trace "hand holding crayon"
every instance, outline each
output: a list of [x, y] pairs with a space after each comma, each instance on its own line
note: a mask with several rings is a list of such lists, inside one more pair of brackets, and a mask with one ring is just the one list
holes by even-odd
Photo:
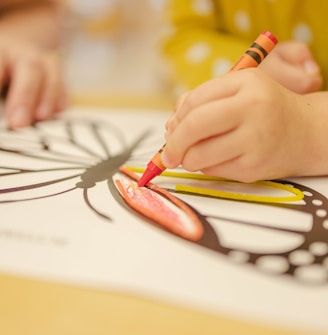
[[[274, 48], [278, 41], [274, 35], [267, 31], [263, 31], [257, 38], [237, 62], [231, 69], [230, 71], [235, 71], [241, 69], [253, 67], [257, 67], [271, 51]], [[156, 153], [148, 164], [146, 169], [144, 173], [138, 182], [138, 186], [141, 187], [145, 185], [149, 182], [154, 178], [162, 173], [166, 168], [162, 162], [161, 158], [161, 154], [165, 146], [165, 145]]]

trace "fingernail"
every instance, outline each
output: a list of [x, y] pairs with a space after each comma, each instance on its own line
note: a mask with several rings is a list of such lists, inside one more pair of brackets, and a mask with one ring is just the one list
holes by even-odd
[[11, 127], [16, 128], [30, 125], [31, 121], [30, 115], [28, 112], [27, 108], [23, 107], [19, 107], [10, 114], [9, 119], [9, 123]]
[[315, 74], [320, 72], [320, 69], [317, 63], [312, 60], [309, 60], [305, 61], [303, 65], [306, 72], [310, 74]]

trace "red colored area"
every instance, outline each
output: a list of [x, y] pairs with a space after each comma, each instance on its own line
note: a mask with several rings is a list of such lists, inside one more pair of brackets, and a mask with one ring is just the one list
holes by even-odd
[[[203, 236], [203, 226], [197, 215], [190, 207], [167, 191], [155, 185], [151, 184], [147, 187], [139, 188], [135, 182], [127, 178], [121, 180], [118, 178], [114, 180], [115, 184], [124, 200], [134, 209], [145, 216], [169, 230], [178, 235], [189, 240], [197, 241]], [[136, 182], [140, 178], [129, 170], [123, 167], [119, 170]]]

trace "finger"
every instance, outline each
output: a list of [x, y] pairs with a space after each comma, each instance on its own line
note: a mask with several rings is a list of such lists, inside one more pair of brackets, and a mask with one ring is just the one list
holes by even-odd
[[[269, 65], [262, 68], [284, 86], [289, 88], [298, 93], [308, 93], [316, 90], [321, 87], [322, 82], [322, 78], [319, 72], [311, 72], [311, 70], [305, 69], [303, 65], [296, 66], [291, 63], [279, 60], [278, 58], [272, 58]], [[272, 69], [279, 69], [279, 73], [278, 73]], [[310, 67], [312, 65], [307, 65]], [[285, 74], [287, 75], [280, 75]]]
[[240, 75], [240, 71], [236, 72], [231, 72], [206, 82], [202, 84], [193, 90], [188, 93], [184, 98], [175, 114], [175, 122], [178, 123], [192, 110], [204, 104], [209, 103], [215, 100], [226, 98], [235, 95], [239, 91], [240, 87], [240, 80], [236, 78]]
[[44, 120], [49, 118], [53, 115], [63, 109], [64, 92], [64, 88], [63, 77], [60, 70], [59, 65], [54, 58], [51, 57], [48, 61], [44, 63], [43, 76], [43, 83], [42, 90], [39, 101], [38, 106], [36, 106], [35, 119], [40, 120]]
[[223, 162], [200, 170], [202, 172], [207, 175], [216, 176], [223, 178], [230, 179], [246, 183], [250, 183], [265, 179], [268, 180], [281, 178], [281, 176], [286, 175], [281, 169], [281, 166], [277, 167], [273, 167], [264, 163], [260, 166], [255, 167], [251, 164], [249, 164], [249, 158], [246, 153], [241, 155], [234, 157], [230, 160], [227, 160]]
[[203, 141], [197, 143], [188, 149], [183, 159], [181, 164], [186, 170], [191, 171], [196, 171], [200, 170], [209, 169], [214, 166], [220, 165], [237, 158], [241, 156], [243, 153], [244, 148], [236, 131], [231, 131], [231, 132], [221, 135], [207, 139]]
[[67, 109], [70, 103], [68, 91], [64, 82], [63, 81], [63, 85], [61, 89], [60, 88], [59, 97], [57, 103], [57, 108], [55, 109], [55, 113], [59, 113], [62, 112]]
[[6, 89], [7, 81], [7, 62], [6, 57], [2, 54], [0, 52], [0, 91], [3, 96], [5, 94], [4, 90]]
[[201, 141], [203, 141], [214, 136], [225, 134], [237, 128], [244, 117], [240, 100], [227, 98], [203, 105], [195, 109], [184, 118], [183, 122], [179, 123], [174, 131], [167, 140], [166, 147], [163, 154], [163, 162], [166, 167], [174, 167], [180, 164], [187, 150], [192, 146]]
[[168, 130], [171, 126], [171, 125], [174, 121], [176, 114], [177, 110], [179, 110], [181, 105], [182, 105], [185, 99], [189, 93], [190, 92], [185, 92], [187, 93], [182, 94], [179, 99], [178, 99], [174, 109], [174, 111], [171, 115], [167, 121], [165, 125], [165, 128]]
[[11, 79], [7, 102], [5, 107], [9, 124], [9, 126], [14, 128], [26, 126], [31, 124], [33, 120], [33, 115], [40, 93], [42, 85], [42, 70], [39, 63], [32, 59], [18, 62], [15, 64], [15, 68], [12, 74]]
[[237, 156], [228, 161], [206, 168], [199, 170], [204, 174], [237, 181], [247, 183], [254, 182], [260, 180], [259, 175], [259, 171], [252, 169], [254, 170], [247, 169], [243, 169], [241, 162], [244, 156]]
[[[263, 179], [274, 179], [279, 178], [283, 175], [291, 175], [290, 170], [284, 168], [284, 162], [288, 161], [289, 153], [279, 155], [280, 159], [277, 158], [274, 146], [268, 145], [262, 141], [260, 143], [258, 136], [246, 129], [239, 127], [238, 134], [233, 133], [223, 136], [221, 143], [218, 141], [210, 147], [202, 148], [198, 148], [201, 150], [212, 150], [208, 152], [216, 155], [202, 160], [209, 160], [209, 164], [201, 164], [205, 167], [201, 167], [197, 169], [206, 174], [224, 178], [237, 180], [243, 182], [252, 182]], [[201, 157], [205, 156], [203, 151]], [[188, 162], [186, 164], [192, 164]]]
[[[286, 52], [280, 53], [280, 56], [286, 61], [293, 64], [297, 64], [301, 66], [307, 61], [310, 60], [314, 61], [313, 57], [309, 48], [307, 45], [301, 42], [296, 41], [292, 41], [287, 43], [289, 44], [288, 48], [288, 52]], [[284, 45], [280, 46], [284, 48]], [[317, 70], [319, 70], [319, 67], [317, 67]], [[279, 52], [279, 49], [276, 50]]]

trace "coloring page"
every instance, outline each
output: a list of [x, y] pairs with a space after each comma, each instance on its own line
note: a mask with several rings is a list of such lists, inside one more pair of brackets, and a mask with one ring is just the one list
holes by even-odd
[[52, 120], [14, 131], [8, 130], [2, 121], [0, 132], [0, 270], [4, 273], [133, 294], [213, 313], [293, 328], [328, 331], [328, 183], [328, 178], [294, 178], [245, 184], [223, 179], [206, 177], [199, 173], [190, 173], [182, 169], [168, 170], [152, 181], [150, 186], [138, 188], [136, 182], [152, 157], [164, 143], [165, 122], [171, 114], [165, 111], [91, 108], [74, 107]]

